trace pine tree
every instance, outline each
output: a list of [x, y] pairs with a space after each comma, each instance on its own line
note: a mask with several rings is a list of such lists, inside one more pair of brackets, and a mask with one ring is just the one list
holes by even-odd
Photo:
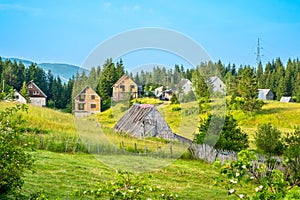
[[22, 87], [20, 91], [20, 94], [25, 98], [27, 103], [30, 103], [30, 97], [28, 91], [28, 90], [25, 80], [22, 85]]
[[243, 71], [239, 80], [238, 87], [238, 95], [244, 99], [244, 103], [242, 107], [243, 111], [249, 112], [252, 113], [253, 111], [260, 110], [262, 106], [262, 104], [257, 100], [258, 94], [258, 90], [255, 76], [253, 70], [248, 66], [249, 67], [245, 67]]

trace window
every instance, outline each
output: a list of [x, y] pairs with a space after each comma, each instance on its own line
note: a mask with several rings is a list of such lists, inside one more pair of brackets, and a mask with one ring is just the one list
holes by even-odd
[[39, 95], [39, 92], [37, 91], [33, 91], [33, 95]]
[[125, 86], [124, 85], [120, 85], [121, 90], [124, 92], [125, 90]]
[[91, 104], [90, 108], [91, 107], [92, 108], [96, 108], [96, 104]]
[[78, 103], [78, 109], [80, 110], [84, 110], [84, 106], [85, 104], [84, 103], [80, 103], [79, 105]]
[[130, 89], [132, 90], [135, 89], [135, 85], [130, 85]]
[[80, 94], [79, 97], [79, 101], [84, 101], [85, 99], [85, 95], [84, 94]]
[[95, 100], [95, 95], [91, 95], [91, 99], [94, 100]]
[[32, 88], [32, 84], [31, 84], [27, 86], [29, 87], [28, 88], [32, 89], [30, 88]]

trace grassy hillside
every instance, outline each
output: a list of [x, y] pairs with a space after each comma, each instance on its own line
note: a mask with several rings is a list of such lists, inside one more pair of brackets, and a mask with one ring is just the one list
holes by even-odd
[[[80, 189], [91, 188], [98, 182], [110, 180], [113, 180], [115, 176], [115, 170], [98, 161], [93, 155], [87, 154], [66, 154], [54, 153], [46, 151], [38, 151], [33, 153], [36, 159], [35, 168], [34, 166], [35, 173], [28, 172], [25, 179], [24, 192], [26, 194], [42, 192], [52, 199], [58, 198], [65, 199], [77, 199], [72, 194], [75, 189]], [[172, 164], [164, 168], [152, 172], [140, 173], [137, 175], [146, 178], [151, 174], [152, 178], [149, 179], [149, 184], [161, 187], [162, 188], [169, 188], [173, 193], [178, 194], [181, 199], [234, 199], [234, 198], [227, 196], [227, 192], [222, 185], [214, 185], [218, 176], [218, 171], [214, 169], [210, 165], [200, 161], [190, 160], [177, 160]]]
[[[113, 180], [116, 169], [130, 169], [133, 171], [140, 171], [139, 176], [144, 177], [153, 176], [148, 183], [170, 189], [174, 193], [178, 194], [183, 199], [230, 199], [226, 191], [221, 184], [215, 185], [218, 175], [218, 171], [208, 164], [201, 161], [191, 160], [162, 158], [157, 160], [155, 157], [139, 156], [124, 154], [102, 154], [98, 155], [82, 153], [58, 153], [42, 150], [38, 150], [32, 153], [36, 161], [34, 167], [35, 173], [27, 172], [25, 180], [24, 191], [25, 195], [38, 192], [42, 192], [52, 199], [58, 198], [67, 199], [76, 199], [72, 194], [75, 189], [91, 188], [99, 181]], [[74, 137], [75, 144], [79, 135], [94, 142], [106, 140], [111, 143], [119, 145], [122, 140], [129, 146], [135, 143], [140, 147], [139, 151], [143, 151], [144, 146], [149, 146], [149, 150], [155, 151], [157, 148], [157, 144], [169, 146], [164, 141], [144, 140], [122, 136], [112, 133], [110, 129], [126, 110], [124, 106], [114, 108], [114, 110], [110, 109], [98, 115], [96, 119], [100, 121], [100, 129], [94, 116], [87, 119], [82, 119], [75, 121], [73, 115], [45, 108], [34, 107], [29, 105], [28, 113], [24, 113], [24, 117], [27, 121], [25, 125], [30, 133], [31, 137], [38, 137], [38, 142], [41, 136], [47, 139], [52, 144], [54, 141], [65, 141], [66, 138], [71, 143], [70, 138]], [[257, 125], [270, 122], [281, 129], [288, 131], [292, 130], [294, 126], [300, 124], [299, 118], [300, 114], [300, 104], [290, 104], [275, 102], [268, 102], [263, 108], [261, 112], [250, 117], [238, 111], [232, 112], [244, 130], [253, 135]], [[171, 127], [173, 129], [178, 131], [190, 128], [191, 123], [196, 123], [198, 115], [194, 104], [171, 105], [166, 103], [156, 102], [160, 111]], [[12, 103], [0, 102], [0, 110], [13, 105]], [[147, 165], [157, 170], [151, 172], [144, 168]], [[60, 143], [64, 150], [65, 143]], [[150, 102], [149, 98], [142, 103]]]

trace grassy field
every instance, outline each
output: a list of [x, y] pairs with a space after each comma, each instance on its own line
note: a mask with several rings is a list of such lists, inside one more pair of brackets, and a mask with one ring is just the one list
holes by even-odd
[[[37, 151], [32, 153], [36, 159], [34, 169], [36, 173], [26, 172], [25, 184], [23, 189], [23, 193], [26, 194], [41, 192], [52, 199], [60, 198], [63, 199], [78, 199], [72, 195], [75, 189], [82, 189], [91, 188], [98, 182], [110, 180], [113, 180], [115, 174], [115, 170], [102, 163], [91, 154], [67, 154], [55, 153], [47, 151]], [[210, 165], [200, 161], [192, 160], [184, 160], [180, 159], [163, 168], [150, 172], [138, 173], [138, 176], [147, 178], [151, 173], [152, 178], [149, 179], [149, 184], [163, 188], [170, 189], [173, 193], [178, 194], [181, 199], [234, 199], [234, 198], [227, 196], [227, 192], [221, 184], [217, 185], [215, 183], [218, 176], [218, 171], [214, 169]], [[129, 159], [125, 155], [124, 160]], [[114, 159], [114, 157], [110, 157], [110, 159]]]
[[[152, 174], [149, 184], [160, 186], [164, 188], [169, 188], [172, 192], [177, 194], [184, 199], [230, 199], [222, 185], [215, 185], [218, 175], [218, 170], [212, 168], [212, 165], [200, 161], [194, 160], [160, 158], [145, 156], [136, 156], [136, 154], [102, 154], [96, 155], [92, 154], [72, 152], [68, 153], [61, 153], [42, 150], [38, 150], [32, 153], [36, 161], [34, 167], [35, 173], [27, 172], [25, 180], [24, 191], [25, 195], [38, 192], [42, 192], [52, 199], [60, 198], [63, 199], [77, 199], [73, 195], [73, 190], [80, 189], [91, 188], [99, 181], [113, 180], [116, 169], [125, 169], [131, 171], [139, 171], [138, 175], [142, 177], [147, 177]], [[147, 146], [149, 151], [155, 152], [159, 145], [169, 148], [169, 144], [162, 140], [142, 140], [125, 136], [118, 135], [112, 132], [111, 128], [114, 124], [124, 113], [128, 107], [125, 105], [119, 105], [100, 114], [86, 119], [80, 119], [76, 121], [72, 115], [49, 109], [30, 106], [28, 113], [24, 113], [24, 117], [27, 121], [25, 126], [32, 130], [31, 136], [38, 138], [42, 136], [50, 142], [57, 141], [65, 141], [73, 137], [76, 144], [78, 136], [92, 142], [105, 141], [119, 148], [122, 140], [128, 147], [132, 146], [136, 143], [140, 152], [144, 152], [144, 146]], [[300, 104], [295, 103], [289, 104], [277, 102], [267, 102], [260, 112], [252, 116], [247, 115], [239, 111], [233, 111], [232, 113], [239, 122], [240, 126], [249, 134], [252, 139], [258, 124], [271, 123], [283, 131], [287, 132], [292, 131], [294, 127], [300, 124]], [[172, 105], [151, 99], [145, 99], [142, 103], [154, 102], [172, 129], [176, 132], [187, 137], [192, 137], [191, 127], [197, 126], [199, 115], [195, 104], [191, 103], [176, 105]], [[13, 104], [5, 102], [0, 102], [0, 110]], [[65, 142], [60, 145], [64, 148]], [[149, 172], [150, 168], [154, 170]]]

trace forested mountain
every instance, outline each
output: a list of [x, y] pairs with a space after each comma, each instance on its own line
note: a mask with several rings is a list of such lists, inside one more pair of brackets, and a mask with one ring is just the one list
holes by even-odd
[[[68, 64], [54, 63], [37, 63], [37, 65], [45, 71], [48, 72], [50, 70], [54, 77], [58, 77], [59, 76], [62, 82], [67, 82], [72, 76], [76, 74], [77, 70], [80, 73], [82, 73], [82, 71], [85, 71], [85, 73], [89, 73], [89, 70], [81, 68], [78, 66]], [[3, 60], [9, 59], [13, 63], [15, 59], [17, 63], [22, 62], [22, 63], [25, 67], [29, 67], [34, 62], [27, 60], [16, 58], [6, 58], [2, 57], [2, 61]]]

